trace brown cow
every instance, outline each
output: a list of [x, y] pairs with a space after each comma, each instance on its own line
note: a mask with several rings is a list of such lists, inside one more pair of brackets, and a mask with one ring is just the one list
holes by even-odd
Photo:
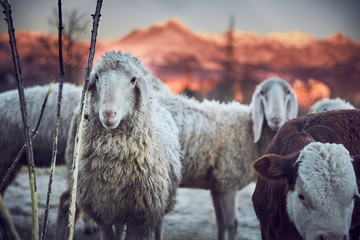
[[[360, 206], [354, 172], [358, 180], [360, 175], [360, 124], [360, 110], [341, 110], [309, 115], [289, 121], [279, 130], [268, 146], [267, 153], [256, 161], [253, 165], [259, 176], [256, 187], [252, 198], [255, 211], [260, 222], [262, 239], [309, 239], [313, 240], [332, 239], [338, 239], [345, 240], [349, 239], [348, 231], [342, 231], [347, 225], [340, 225], [347, 221], [347, 216], [351, 217], [350, 208], [355, 205], [350, 226], [350, 239], [359, 239], [360, 231]], [[353, 166], [349, 170], [350, 155], [354, 155]], [[314, 212], [321, 213], [314, 216]], [[320, 144], [322, 143], [334, 143], [332, 144]], [[310, 220], [304, 221], [310, 216]]]

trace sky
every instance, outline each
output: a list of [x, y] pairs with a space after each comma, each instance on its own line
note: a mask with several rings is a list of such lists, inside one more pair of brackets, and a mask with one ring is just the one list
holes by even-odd
[[[135, 29], [145, 29], [158, 22], [165, 22], [172, 18], [177, 18], [192, 30], [201, 33], [213, 35], [225, 32], [229, 27], [229, 19], [232, 14], [235, 18], [235, 29], [250, 32], [254, 32], [261, 35], [273, 32], [283, 32], [295, 30], [305, 33], [309, 33], [320, 39], [328, 37], [338, 32], [342, 33], [355, 40], [360, 41], [360, 0], [104, 0], [102, 8], [98, 35], [98, 39], [118, 39], [125, 36]], [[50, 26], [49, 21], [57, 8], [57, 0], [10, 0], [12, 7], [15, 30], [31, 30], [42, 31], [57, 34], [57, 29]], [[77, 9], [89, 23], [88, 35], [83, 37], [90, 39], [90, 33], [92, 26], [92, 18], [89, 16], [95, 12], [96, 0], [63, 0], [62, 3], [64, 15], [72, 10]], [[7, 32], [7, 25], [1, 12], [0, 33]]]

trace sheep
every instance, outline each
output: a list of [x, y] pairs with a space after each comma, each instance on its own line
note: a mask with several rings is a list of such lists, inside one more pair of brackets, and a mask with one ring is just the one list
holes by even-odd
[[[333, 239], [349, 240], [349, 227], [351, 239], [357, 239], [360, 235], [360, 210], [355, 175], [359, 185], [360, 171], [360, 110], [341, 110], [308, 115], [286, 122], [280, 129], [270, 143], [265, 155], [254, 162], [253, 166], [259, 176], [252, 198], [254, 209], [260, 223], [262, 239], [266, 240], [289, 239], [304, 239], [308, 240]], [[351, 164], [351, 156], [353, 156], [353, 168]], [[354, 211], [351, 219], [353, 207]]]
[[[19, 98], [17, 90], [11, 90], [0, 94], [0, 122], [2, 123], [0, 129], [0, 147], [1, 151], [0, 160], [0, 179], [2, 180], [20, 150], [25, 142], [23, 130], [23, 125], [20, 108]], [[51, 162], [52, 154], [52, 144], [54, 136], [56, 117], [56, 108], [58, 100], [58, 84], [52, 84], [52, 92], [49, 96], [47, 103], [38, 132], [33, 142], [34, 159], [36, 167], [49, 167]], [[80, 101], [81, 93], [81, 88], [72, 84], [64, 83], [63, 88], [63, 93], [61, 115], [61, 124], [59, 128], [58, 141], [58, 151], [57, 164], [65, 164], [64, 156], [71, 117], [75, 108], [74, 104]], [[41, 107], [45, 94], [49, 90], [49, 85], [37, 86], [25, 89], [25, 95], [27, 106], [29, 127], [34, 128], [40, 114]], [[20, 170], [22, 165], [26, 165], [26, 157], [24, 153], [20, 163], [15, 168], [9, 179], [4, 186], [1, 192], [4, 194], [7, 187], [15, 178], [17, 174]]]
[[326, 98], [319, 100], [312, 105], [309, 109], [309, 114], [314, 113], [322, 112], [326, 111], [342, 109], [355, 109], [355, 107], [348, 102], [347, 102], [344, 100], [339, 98], [331, 99]]
[[[12, 163], [25, 142], [23, 131], [23, 124], [21, 114], [19, 99], [18, 90], [10, 90], [0, 94], [0, 120], [2, 124], [0, 128], [0, 147], [1, 151], [0, 162], [0, 181], [2, 181]], [[52, 156], [52, 147], [54, 135], [58, 97], [58, 91], [59, 87], [58, 83], [53, 83], [51, 87], [52, 91], [47, 101], [46, 106], [37, 135], [33, 141], [34, 160], [36, 167], [50, 167]], [[70, 125], [75, 109], [79, 104], [83, 87], [67, 83], [63, 83], [63, 92], [61, 112], [61, 120], [58, 137], [58, 146], [57, 165], [65, 165], [65, 152], [67, 144]], [[25, 88], [25, 95], [28, 112], [28, 116], [29, 126], [33, 129], [39, 117], [42, 103], [50, 85], [44, 85]], [[11, 174], [9, 179], [1, 190], [1, 194], [5, 194], [6, 189], [15, 179], [22, 166], [27, 165], [25, 153]], [[84, 216], [84, 228], [85, 232], [90, 233], [96, 231], [96, 227], [89, 221], [87, 216]], [[155, 92], [164, 91], [168, 91], [164, 85], [159, 79], [154, 78], [155, 83], [153, 87]]]
[[[179, 184], [181, 177], [180, 146], [178, 138], [178, 129], [170, 113], [158, 104], [153, 92], [155, 80], [139, 59], [127, 53], [117, 52], [112, 51], [105, 54], [96, 64], [90, 76], [89, 95], [85, 111], [85, 118], [82, 128], [83, 139], [80, 143], [80, 149], [77, 200], [77, 205], [94, 220], [100, 228], [103, 239], [120, 239], [125, 223], [127, 227], [126, 239], [147, 239], [155, 233], [156, 239], [161, 239], [161, 227], [164, 214], [172, 210], [175, 203], [176, 190]], [[61, 199], [59, 211], [63, 208], [65, 199]], [[67, 212], [61, 212], [62, 216], [66, 216]], [[115, 228], [115, 234], [112, 228], [113, 224]]]
[[235, 239], [237, 229], [236, 206], [236, 197], [237, 191], [252, 182], [256, 177], [251, 165], [253, 160], [265, 153], [265, 149], [277, 130], [284, 122], [297, 116], [298, 107], [296, 97], [289, 84], [279, 78], [270, 78], [258, 85], [252, 97], [252, 101], [250, 105], [241, 104], [235, 101], [227, 104], [205, 100], [201, 102], [181, 95], [171, 94], [165, 94], [159, 98], [159, 103], [171, 113], [180, 131], [180, 141], [183, 154], [182, 163], [182, 181], [179, 187], [207, 189], [211, 191], [218, 225], [218, 239], [224, 239], [227, 231], [228, 239]]
[[[2, 124], [0, 128], [0, 147], [1, 151], [0, 160], [0, 181], [2, 181], [15, 158], [25, 142], [23, 131], [23, 125], [18, 94], [18, 90], [10, 90], [0, 94], [0, 120]], [[39, 129], [37, 134], [33, 141], [34, 162], [36, 167], [50, 167], [52, 156], [52, 151], [56, 117], [56, 112], [58, 100], [58, 91], [59, 87], [58, 83], [53, 83], [51, 87], [52, 91], [48, 98]], [[61, 112], [61, 120], [58, 135], [58, 146], [57, 165], [65, 165], [65, 150], [67, 145], [68, 133], [74, 110], [79, 102], [81, 97], [82, 87], [64, 82], [63, 87], [63, 92]], [[38, 120], [46, 92], [49, 90], [50, 85], [29, 87], [25, 89], [25, 95], [28, 112], [28, 120], [30, 128], [34, 128]], [[1, 190], [1, 194], [4, 195], [7, 188], [15, 179], [20, 170], [23, 165], [27, 165], [26, 154], [23, 154], [22, 158], [16, 166]], [[84, 215], [84, 228], [85, 232], [90, 233], [96, 231], [96, 228], [86, 215]]]

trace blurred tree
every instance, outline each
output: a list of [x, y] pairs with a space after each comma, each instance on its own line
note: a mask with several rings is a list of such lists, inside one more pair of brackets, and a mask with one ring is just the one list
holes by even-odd
[[355, 56], [341, 63], [337, 64], [334, 68], [335, 76], [336, 80], [335, 84], [332, 88], [333, 93], [334, 97], [340, 96], [340, 97], [345, 99], [350, 102], [358, 108], [360, 107], [360, 56]]
[[254, 79], [252, 79], [249, 73], [248, 66], [245, 64], [243, 67], [243, 76], [241, 80], [241, 90], [243, 97], [243, 99], [242, 103], [246, 104], [250, 104], [252, 97], [254, 91], [257, 83]]
[[[16, 32], [17, 39], [17, 43], [20, 53], [20, 60], [22, 68], [22, 74], [24, 86], [27, 87], [39, 84], [45, 84], [58, 79], [59, 58], [58, 55], [58, 39], [57, 34], [52, 35], [36, 33]], [[89, 34], [89, 20], [85, 19], [86, 15], [81, 13], [76, 9], [69, 12], [65, 12], [63, 19], [63, 48], [64, 66], [65, 72], [64, 81], [79, 84], [81, 84], [84, 79], [88, 48], [88, 44], [80, 41]], [[16, 83], [12, 64], [10, 47], [7, 40], [4, 36], [0, 44], [0, 92], [16, 88]], [[49, 21], [49, 24], [54, 33], [57, 32], [58, 22], [57, 10], [55, 8]]]
[[187, 96], [190, 97], [195, 97], [197, 95], [196, 91], [191, 90], [189, 87], [187, 87], [183, 90], [182, 94]]
[[[84, 74], [84, 68], [86, 61], [86, 56], [88, 49], [79, 41], [87, 37], [88, 33], [89, 33], [88, 29], [90, 25], [89, 21], [84, 13], [80, 13], [78, 9], [75, 9], [67, 13], [66, 10], [64, 14], [63, 27], [64, 25], [63, 34], [63, 40], [64, 70], [65, 72], [64, 81], [78, 83], [82, 78], [80, 80], [80, 76]], [[53, 11], [52, 18], [49, 19], [49, 25], [58, 28], [58, 23], [57, 11], [55, 8]], [[56, 53], [56, 60], [58, 55]]]
[[229, 21], [229, 29], [226, 34], [226, 38], [227, 42], [225, 48], [225, 58], [223, 62], [223, 78], [209, 94], [209, 97], [215, 99], [225, 102], [231, 101], [235, 99], [236, 92], [240, 87], [236, 82], [235, 69], [234, 46], [234, 36], [235, 18], [232, 14]]

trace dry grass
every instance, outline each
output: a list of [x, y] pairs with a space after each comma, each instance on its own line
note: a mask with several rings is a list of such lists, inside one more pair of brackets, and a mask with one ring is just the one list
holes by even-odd
[[[180, 189], [178, 193], [178, 202], [174, 211], [165, 217], [164, 232], [164, 239], [169, 240], [216, 240], [217, 234], [217, 229], [215, 216], [209, 191], [194, 189]], [[27, 172], [25, 167], [14, 183], [9, 187], [5, 197], [5, 203], [8, 208], [22, 239], [31, 239], [31, 203]], [[239, 214], [238, 240], [252, 240], [261, 239], [259, 228], [259, 224], [253, 210], [251, 200], [251, 195], [254, 189], [255, 184], [251, 184], [238, 193], [238, 216]], [[56, 170], [53, 189], [53, 193], [49, 217], [48, 234], [46, 239], [52, 239], [54, 232], [59, 197], [66, 186], [66, 171], [65, 167], [58, 167]], [[40, 225], [43, 221], [49, 170], [49, 169], [37, 169], [37, 178]], [[76, 226], [74, 239], [79, 240], [88, 240], [99, 239], [99, 234], [90, 235], [85, 235], [83, 231], [83, 223], [81, 219], [77, 222]]]

